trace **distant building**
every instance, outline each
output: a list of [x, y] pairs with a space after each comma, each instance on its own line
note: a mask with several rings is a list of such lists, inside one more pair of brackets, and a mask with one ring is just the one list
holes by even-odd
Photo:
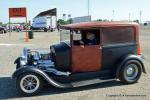
[[68, 20], [71, 19], [71, 14], [68, 14]]
[[62, 18], [65, 22], [66, 20], [66, 14], [63, 14]]
[[73, 18], [73, 23], [77, 23], [86, 22], [90, 22], [91, 20], [91, 16], [80, 16], [82, 17], [77, 17]]

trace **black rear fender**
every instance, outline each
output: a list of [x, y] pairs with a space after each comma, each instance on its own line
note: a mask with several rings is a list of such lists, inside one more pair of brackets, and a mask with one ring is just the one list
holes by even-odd
[[119, 76], [119, 73], [121, 69], [126, 62], [130, 60], [137, 60], [139, 63], [140, 61], [140, 63], [142, 66], [142, 73], [143, 71], [146, 75], [146, 71], [141, 57], [137, 55], [128, 55], [126, 56], [121, 58], [121, 59], [117, 66], [116, 73], [116, 78], [120, 77]]

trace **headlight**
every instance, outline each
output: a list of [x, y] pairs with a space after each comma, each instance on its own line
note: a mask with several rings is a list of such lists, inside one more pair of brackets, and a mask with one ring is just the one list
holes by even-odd
[[35, 61], [34, 60], [33, 65], [37, 65], [38, 63], [39, 62]]
[[20, 66], [22, 66], [26, 65], [27, 61], [25, 60], [21, 60], [20, 58]]
[[55, 51], [54, 47], [51, 47], [51, 52], [54, 53], [55, 53]]
[[24, 48], [20, 58], [20, 66], [23, 66], [27, 64], [27, 62], [28, 56], [27, 58], [28, 54], [28, 49]]

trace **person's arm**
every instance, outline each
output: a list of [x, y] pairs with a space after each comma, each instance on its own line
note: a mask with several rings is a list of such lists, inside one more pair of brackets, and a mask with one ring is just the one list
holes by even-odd
[[97, 38], [94, 39], [94, 44], [97, 45], [100, 43], [99, 39]]

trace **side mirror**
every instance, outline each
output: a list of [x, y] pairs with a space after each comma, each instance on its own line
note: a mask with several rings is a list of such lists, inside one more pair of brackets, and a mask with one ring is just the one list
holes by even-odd
[[80, 45], [84, 45], [84, 42], [83, 41], [79, 41]]
[[80, 47], [84, 48], [84, 42], [82, 41], [80, 41]]

